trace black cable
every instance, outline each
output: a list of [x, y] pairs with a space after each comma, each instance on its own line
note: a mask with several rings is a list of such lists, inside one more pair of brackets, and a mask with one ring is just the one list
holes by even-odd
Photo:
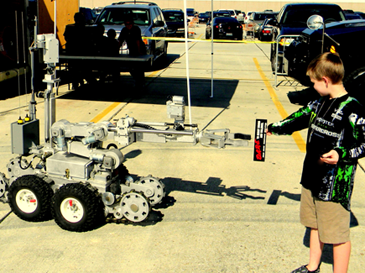
[[145, 124], [137, 123], [135, 123], [134, 126], [135, 126], [151, 130], [157, 130], [157, 129]]
[[19, 167], [23, 170], [24, 170], [28, 169], [31, 165], [35, 158], [36, 157], [38, 156], [35, 155], [30, 162], [26, 167], [22, 167], [21, 163], [22, 161], [22, 156], [20, 156]]

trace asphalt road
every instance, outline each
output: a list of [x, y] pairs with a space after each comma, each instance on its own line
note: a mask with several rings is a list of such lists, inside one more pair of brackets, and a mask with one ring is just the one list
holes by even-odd
[[[9, 205], [0, 203], [0, 272], [245, 272], [288, 272], [308, 262], [308, 234], [299, 222], [300, 179], [302, 163], [304, 156], [303, 147], [306, 132], [301, 132], [293, 136], [268, 138], [266, 160], [262, 162], [253, 161], [253, 144], [252, 139], [247, 147], [229, 147], [221, 150], [183, 143], [135, 143], [123, 149], [126, 166], [134, 177], [152, 175], [161, 179], [166, 186], [167, 198], [153, 210], [145, 221], [139, 224], [132, 224], [124, 222], [106, 224], [90, 232], [78, 233], [63, 230], [52, 220], [39, 223], [25, 222], [10, 211]], [[273, 122], [296, 110], [300, 106], [289, 103], [286, 93], [301, 87], [288, 86], [286, 81], [276, 89], [269, 61], [269, 44], [241, 43], [214, 43], [213, 52], [209, 42], [189, 42], [189, 55], [185, 51], [185, 44], [181, 42], [170, 42], [168, 50], [168, 64], [146, 73], [147, 87], [143, 94], [134, 94], [133, 81], [128, 73], [122, 73], [118, 85], [96, 83], [92, 85], [87, 84], [77, 91], [69, 90], [68, 85], [61, 81], [57, 101], [57, 120], [66, 118], [69, 122], [115, 120], [128, 115], [140, 121], [169, 122], [166, 112], [166, 98], [170, 95], [183, 95], [187, 99], [187, 86], [190, 85], [191, 111], [186, 107], [186, 120], [198, 124], [200, 130], [207, 129], [229, 128], [233, 132], [254, 135], [256, 119], [266, 119]], [[357, 174], [352, 206], [352, 253], [349, 272], [361, 272], [365, 266], [365, 228], [364, 173], [360, 167]], [[6, 173], [8, 160], [15, 156], [10, 153], [10, 124], [26, 114], [29, 95], [21, 95], [0, 101], [0, 172]], [[330, 246], [325, 246], [321, 272], [332, 272], [332, 258]], [[43, 132], [43, 99], [38, 99], [37, 114]], [[197, 38], [204, 36], [204, 25], [195, 29]], [[190, 81], [185, 76], [188, 56]]]

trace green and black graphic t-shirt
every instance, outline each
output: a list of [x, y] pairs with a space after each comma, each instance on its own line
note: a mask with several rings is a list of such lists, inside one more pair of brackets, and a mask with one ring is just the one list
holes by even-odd
[[[347, 95], [338, 98], [330, 99], [327, 97], [323, 97], [316, 101], [310, 102], [307, 106], [303, 107], [283, 120], [269, 125], [269, 131], [275, 134], [291, 134], [296, 131], [308, 128], [307, 143], [307, 153], [304, 162], [301, 183], [304, 187], [311, 190], [313, 195], [324, 201], [332, 201], [341, 203], [346, 209], [350, 210], [350, 201], [353, 188], [355, 171], [356, 171], [357, 159], [365, 156], [365, 119], [361, 104], [355, 99]], [[332, 165], [324, 163], [319, 160], [321, 155], [328, 152], [333, 149], [336, 150], [340, 157], [339, 161], [336, 165]]]

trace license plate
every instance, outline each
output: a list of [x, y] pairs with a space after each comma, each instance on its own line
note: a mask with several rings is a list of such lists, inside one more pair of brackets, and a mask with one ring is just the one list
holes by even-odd
[[226, 33], [226, 36], [233, 36], [233, 34], [231, 33]]

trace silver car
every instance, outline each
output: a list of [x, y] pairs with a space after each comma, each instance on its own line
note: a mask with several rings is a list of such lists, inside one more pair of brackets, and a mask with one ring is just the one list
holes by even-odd
[[[148, 2], [129, 1], [125, 2], [115, 3], [105, 7], [101, 12], [95, 23], [104, 25], [106, 34], [109, 29], [115, 29], [118, 38], [121, 31], [125, 26], [124, 21], [126, 18], [132, 16], [135, 25], [139, 27], [141, 30], [142, 37], [152, 37], [156, 39], [142, 39], [146, 46], [146, 51], [148, 55], [154, 55], [154, 60], [161, 56], [166, 56], [167, 52], [167, 40], [159, 40], [158, 37], [167, 37], [167, 26], [161, 9], [154, 3]], [[121, 54], [129, 52], [124, 50]]]
[[253, 12], [250, 16], [248, 22], [248, 23], [251, 27], [248, 31], [252, 32], [252, 33], [254, 37], [258, 37], [259, 35], [260, 27], [266, 18], [276, 18], [277, 14], [276, 12], [270, 12], [264, 11], [266, 12]]

